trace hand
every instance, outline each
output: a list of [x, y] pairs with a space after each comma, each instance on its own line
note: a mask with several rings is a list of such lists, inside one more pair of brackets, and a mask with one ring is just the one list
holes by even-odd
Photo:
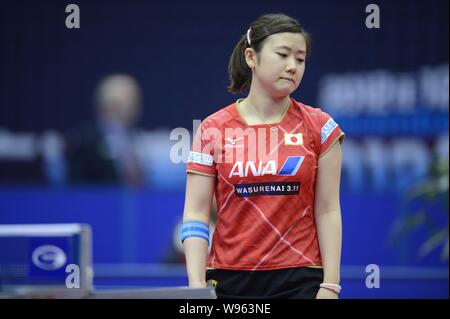
[[189, 283], [189, 288], [206, 288], [206, 283], [204, 282], [191, 282], [193, 283]]
[[328, 289], [322, 288], [320, 288], [316, 296], [316, 299], [339, 299], [338, 296], [338, 294]]

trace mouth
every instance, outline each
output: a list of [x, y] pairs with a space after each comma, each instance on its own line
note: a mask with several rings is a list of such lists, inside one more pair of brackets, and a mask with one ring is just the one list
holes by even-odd
[[291, 82], [295, 84], [295, 81], [293, 79], [289, 78], [287, 78], [281, 77], [280, 79], [286, 80]]

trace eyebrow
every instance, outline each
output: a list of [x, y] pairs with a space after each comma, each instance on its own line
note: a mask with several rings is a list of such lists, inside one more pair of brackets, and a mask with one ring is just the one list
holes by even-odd
[[[290, 52], [293, 50], [289, 47], [285, 45], [280, 46], [276, 47], [276, 49], [285, 49]], [[303, 53], [304, 55], [305, 51], [301, 50], [298, 50], [297, 52], [299, 53]]]

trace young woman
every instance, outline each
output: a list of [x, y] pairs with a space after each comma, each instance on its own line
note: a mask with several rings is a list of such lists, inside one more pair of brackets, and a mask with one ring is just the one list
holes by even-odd
[[[186, 196], [181, 237], [184, 246], [190, 287], [215, 286], [218, 298], [337, 298], [340, 289], [341, 219], [339, 196], [341, 161], [341, 142], [345, 134], [327, 113], [294, 100], [290, 96], [298, 87], [304, 74], [306, 61], [311, 49], [310, 37], [295, 19], [281, 14], [270, 14], [259, 17], [242, 37], [232, 53], [229, 65], [230, 85], [228, 90], [233, 93], [249, 90], [248, 96], [212, 114], [203, 121], [196, 135], [187, 166]], [[211, 202], [214, 194], [217, 202], [217, 220], [210, 251], [208, 253]]]

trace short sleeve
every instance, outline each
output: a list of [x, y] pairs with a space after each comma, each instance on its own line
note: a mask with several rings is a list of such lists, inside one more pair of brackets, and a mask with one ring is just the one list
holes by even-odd
[[339, 126], [330, 115], [322, 111], [320, 118], [320, 134], [321, 138], [320, 142], [321, 144], [319, 154], [319, 158], [326, 154], [331, 148], [334, 143], [338, 141], [342, 143], [344, 139], [345, 135]]
[[218, 136], [218, 129], [212, 125], [211, 121], [204, 120], [201, 124], [198, 129], [194, 138], [193, 142], [187, 163], [186, 171], [199, 174], [211, 176], [216, 176], [216, 164], [214, 158], [214, 153], [215, 143]]

